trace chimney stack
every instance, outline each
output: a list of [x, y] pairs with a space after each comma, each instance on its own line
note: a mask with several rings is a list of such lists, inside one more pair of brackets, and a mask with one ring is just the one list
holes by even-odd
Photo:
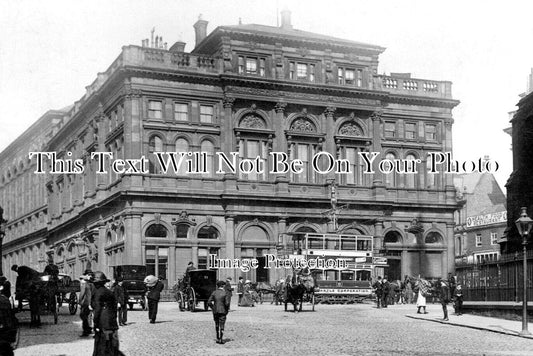
[[200, 14], [198, 18], [198, 21], [193, 25], [195, 29], [196, 41], [195, 46], [196, 46], [205, 39], [207, 30], [207, 26], [208, 22], [202, 19], [202, 15]]
[[177, 41], [171, 46], [169, 50], [172, 52], [184, 52], [185, 47], [186, 43], [182, 41]]
[[281, 28], [286, 29], [292, 29], [291, 18], [291, 11], [286, 8], [281, 11]]

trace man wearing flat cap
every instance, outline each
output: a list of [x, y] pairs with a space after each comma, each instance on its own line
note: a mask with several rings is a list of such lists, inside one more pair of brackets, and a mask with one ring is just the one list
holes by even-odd
[[91, 303], [94, 311], [93, 319], [95, 335], [95, 340], [93, 356], [114, 355], [120, 355], [118, 334], [117, 311], [117, 304], [116, 299], [112, 291], [105, 287], [105, 283], [110, 282], [102, 271], [98, 271], [94, 273], [93, 283], [95, 288]]
[[217, 289], [212, 293], [208, 300], [208, 304], [212, 310], [215, 323], [216, 333], [217, 338], [216, 343], [220, 344], [224, 344], [223, 337], [224, 328], [226, 319], [226, 316], [228, 313], [230, 305], [230, 295], [226, 292], [225, 288], [226, 282], [222, 281], [218, 281], [216, 285], [217, 285]]

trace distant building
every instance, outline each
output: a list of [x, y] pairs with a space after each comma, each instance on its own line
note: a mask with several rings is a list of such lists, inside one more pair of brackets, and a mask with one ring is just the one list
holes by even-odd
[[463, 205], [461, 209], [456, 212], [455, 241], [455, 248], [456, 264], [477, 264], [497, 260], [500, 255], [500, 247], [507, 224], [506, 198], [492, 173], [471, 173], [467, 174], [459, 174], [453, 179], [458, 193], [458, 198]]

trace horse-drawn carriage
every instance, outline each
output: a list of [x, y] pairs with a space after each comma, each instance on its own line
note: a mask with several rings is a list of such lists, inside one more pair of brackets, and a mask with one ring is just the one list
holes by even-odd
[[59, 302], [62, 298], [60, 291], [61, 282], [58, 274], [50, 275], [39, 272], [26, 266], [17, 267], [18, 276], [16, 282], [15, 297], [18, 302], [18, 306], [17, 311], [23, 311], [24, 304], [28, 305], [30, 310], [31, 320], [30, 325], [35, 326], [40, 326], [41, 322], [41, 312], [47, 312], [53, 316], [55, 325], [58, 321], [58, 314]]
[[189, 272], [173, 286], [173, 291], [176, 301], [178, 302], [180, 311], [188, 310], [194, 312], [198, 303], [204, 301], [204, 310], [208, 311], [208, 300], [212, 292], [216, 290], [216, 270], [193, 270]]
[[310, 303], [313, 312], [315, 308], [316, 301], [315, 297], [316, 285], [315, 278], [311, 275], [307, 269], [296, 272], [291, 276], [289, 276], [282, 282], [280, 287], [282, 300], [285, 306], [285, 310], [286, 312], [288, 303], [292, 303], [295, 311], [302, 311], [302, 307], [304, 302]]

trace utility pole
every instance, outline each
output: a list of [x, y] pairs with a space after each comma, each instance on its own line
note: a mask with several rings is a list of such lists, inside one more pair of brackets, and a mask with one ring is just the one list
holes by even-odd
[[5, 226], [7, 222], [8, 221], [3, 218], [3, 213], [4, 211], [2, 207], [0, 207], [0, 276], [3, 275], [3, 250], [2, 252], [3, 239], [5, 235]]
[[330, 203], [332, 208], [322, 212], [322, 214], [328, 216], [332, 220], [333, 224], [333, 232], [338, 232], [338, 214], [344, 209], [348, 208], [349, 206], [348, 204], [340, 206], [338, 206], [337, 191], [336, 181], [332, 179], [328, 181], [331, 190], [330, 197]]

